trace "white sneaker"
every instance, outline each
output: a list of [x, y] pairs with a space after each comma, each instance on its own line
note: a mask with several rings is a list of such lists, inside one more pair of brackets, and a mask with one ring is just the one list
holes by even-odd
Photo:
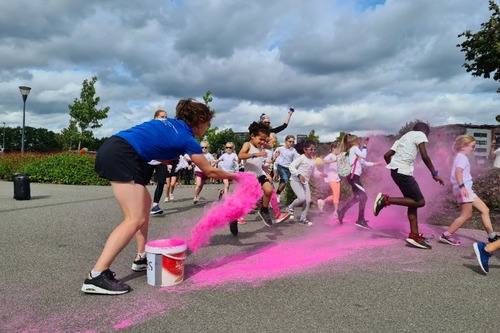
[[321, 211], [319, 212], [323, 212], [324, 207], [325, 203], [324, 200], [320, 199], [318, 199], [317, 201], [318, 209]]
[[277, 194], [276, 197], [277, 195], [277, 202], [280, 203], [281, 194]]
[[170, 202], [171, 201], [174, 201], [174, 197], [172, 193], [169, 197]]

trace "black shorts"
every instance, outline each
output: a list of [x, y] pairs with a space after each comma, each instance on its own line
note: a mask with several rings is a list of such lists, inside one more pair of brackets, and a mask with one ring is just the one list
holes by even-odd
[[397, 169], [391, 169], [391, 176], [394, 181], [397, 185], [401, 191], [404, 197], [412, 198], [415, 202], [424, 199], [419, 186], [414, 177], [402, 174], [399, 174]]
[[257, 178], [259, 183], [261, 184], [259, 185], [263, 185], [267, 182], [269, 182], [269, 180], [267, 176], [268, 175], [262, 175]]
[[125, 140], [116, 136], [111, 136], [99, 149], [96, 157], [95, 166], [95, 170], [98, 175], [111, 181], [126, 182], [133, 182], [146, 186], [151, 178], [154, 167], [150, 165], [142, 159], [132, 146]]

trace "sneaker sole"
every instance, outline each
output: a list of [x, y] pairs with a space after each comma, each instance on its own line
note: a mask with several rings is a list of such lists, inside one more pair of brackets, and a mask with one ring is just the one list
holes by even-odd
[[477, 243], [474, 243], [473, 246], [474, 252], [475, 252], [478, 263], [482, 271], [486, 274], [488, 273], [485, 269], [482, 263], [481, 258], [481, 254]]
[[379, 201], [382, 196], [383, 198], [383, 194], [382, 193], [378, 193], [375, 200], [373, 208], [373, 212], [374, 216], [378, 216], [380, 212], [380, 211], [377, 213], [376, 209], [378, 201]]
[[133, 264], [131, 268], [133, 271], [138, 272], [146, 271], [147, 269], [147, 264], [141, 265], [139, 265]]
[[432, 249], [432, 247], [430, 245], [428, 246], [423, 245], [418, 243], [412, 239], [407, 237], [406, 242], [409, 244], [417, 248], [424, 249]]
[[276, 220], [276, 222], [274, 223], [278, 224], [287, 220], [291, 218], [291, 215], [289, 215], [284, 218], [280, 220]]
[[237, 236], [238, 234], [238, 222], [236, 221], [234, 221], [229, 223], [229, 227], [230, 231], [233, 236]]
[[81, 290], [85, 293], [92, 294], [112, 295], [118, 295], [127, 293], [131, 290], [117, 291], [113, 291], [104, 289], [91, 284], [85, 284], [85, 282], [82, 286]]
[[462, 244], [458, 242], [459, 243], [453, 243], [448, 240], [444, 238], [440, 238], [439, 241], [441, 243], [450, 245], [455, 246], [459, 246]]
[[261, 214], [259, 210], [257, 213], [262, 220], [265, 225], [269, 227], [273, 226], [272, 225], [272, 223], [270, 224], [267, 223]]
[[372, 228], [371, 227], [363, 225], [357, 224], [354, 225], [359, 228], [368, 230]]

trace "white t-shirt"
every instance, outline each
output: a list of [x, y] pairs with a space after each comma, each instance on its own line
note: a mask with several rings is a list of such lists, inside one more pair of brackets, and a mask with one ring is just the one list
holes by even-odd
[[327, 175], [324, 179], [326, 183], [335, 182], [340, 182], [340, 178], [338, 174], [338, 170], [337, 159], [336, 155], [332, 153], [330, 153], [322, 160], [325, 161], [333, 161], [330, 163], [324, 163], [324, 171]]
[[225, 153], [220, 156], [219, 161], [220, 161], [219, 165], [221, 169], [227, 172], [233, 173], [237, 172], [239, 168], [238, 163], [238, 157], [235, 153], [227, 154], [229, 153]]
[[292, 147], [288, 149], [284, 146], [281, 146], [276, 149], [275, 154], [279, 152], [279, 155], [275, 161], [277, 165], [288, 168], [291, 162], [299, 156], [298, 152]]
[[495, 153], [495, 159], [493, 165], [496, 168], [500, 168], [500, 148], [499, 148], [497, 149], [496, 149], [494, 153]]
[[461, 153], [457, 153], [455, 157], [451, 171], [451, 175], [450, 180], [453, 186], [458, 188], [458, 182], [456, 178], [455, 172], [457, 167], [463, 169], [462, 175], [464, 184], [467, 189], [472, 189], [472, 183], [473, 185], [472, 177], [470, 171], [470, 164], [469, 160], [466, 155]]
[[305, 178], [305, 184], [309, 181], [314, 170], [316, 163], [314, 158], [308, 158], [304, 155], [299, 155], [299, 157], [293, 160], [293, 162], [289, 165], [289, 169], [293, 180], [299, 181], [297, 178], [299, 174]]
[[[211, 153], [207, 153], [205, 154], [204, 155], [207, 160], [208, 160], [211, 165], [213, 165], [214, 160], [215, 161]], [[197, 166], [196, 165], [194, 171], [197, 172], [202, 172], [202, 170]]]
[[418, 151], [418, 145], [424, 142], [428, 142], [426, 135], [420, 131], [410, 131], [402, 136], [400, 139], [395, 142], [391, 148], [395, 153], [392, 157], [391, 161], [386, 168], [391, 169], [398, 169], [398, 173], [410, 176], [413, 176], [414, 165]]

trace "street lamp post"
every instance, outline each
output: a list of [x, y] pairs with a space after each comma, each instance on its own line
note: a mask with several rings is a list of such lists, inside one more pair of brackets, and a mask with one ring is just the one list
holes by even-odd
[[25, 143], [25, 107], [27, 98], [30, 92], [31, 88], [26, 86], [19, 86], [20, 92], [22, 96], [23, 100], [23, 113], [22, 132], [22, 137], [21, 148], [21, 152], [24, 153]]
[[6, 124], [7, 123], [3, 122], [3, 143], [2, 148], [5, 153], [5, 128]]

